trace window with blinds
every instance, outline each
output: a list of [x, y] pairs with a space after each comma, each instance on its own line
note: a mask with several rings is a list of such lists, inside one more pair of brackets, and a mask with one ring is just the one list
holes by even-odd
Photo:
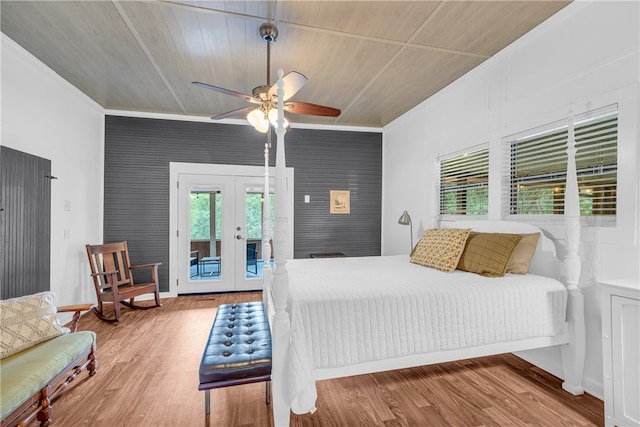
[[[543, 130], [534, 130], [518, 138], [507, 140], [510, 160], [509, 211], [510, 215], [560, 215], [564, 213], [564, 194], [567, 166], [567, 154], [568, 126], [566, 121], [561, 125]], [[589, 118], [579, 116], [575, 117], [576, 164], [578, 180], [581, 216], [607, 216], [615, 218], [616, 212], [617, 178], [617, 137], [618, 119], [617, 108], [608, 108], [595, 113], [591, 112]]]
[[488, 190], [489, 156], [488, 143], [484, 145], [469, 152], [452, 154], [440, 157], [439, 161], [440, 177], [440, 215], [488, 215]]

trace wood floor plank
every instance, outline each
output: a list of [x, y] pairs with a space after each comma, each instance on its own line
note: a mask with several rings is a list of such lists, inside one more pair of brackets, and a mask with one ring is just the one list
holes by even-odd
[[[392, 427], [421, 426], [601, 426], [604, 422], [602, 402], [591, 395], [573, 396], [562, 390], [560, 380], [514, 355], [508, 354], [496, 356], [318, 382], [317, 411], [313, 414], [291, 415], [291, 425], [301, 427], [387, 426]], [[102, 322], [90, 313], [82, 317], [79, 330], [95, 330], [98, 338], [98, 374], [87, 381], [76, 380], [54, 403], [53, 426], [78, 427], [160, 427], [205, 426], [204, 393], [197, 390], [200, 358], [217, 308], [220, 304], [262, 300], [260, 292], [234, 293], [178, 297], [163, 300], [163, 307], [147, 311], [124, 309], [121, 322], [115, 325]], [[221, 389], [211, 390], [211, 427], [221, 426], [272, 427], [272, 407], [265, 403], [264, 382]]]
[[[420, 419], [423, 417], [422, 406], [415, 404], [415, 400], [408, 398], [403, 401], [399, 400], [399, 396], [413, 396], [413, 392], [407, 393], [400, 393], [388, 387], [386, 383], [381, 383], [379, 376], [370, 376], [379, 394], [382, 398], [381, 404], [385, 405], [389, 412], [389, 416], [383, 419], [386, 424], [395, 420], [401, 422], [401, 425], [411, 425], [410, 420]], [[392, 386], [394, 381], [390, 382]]]
[[[430, 404], [423, 387], [420, 386], [422, 379], [425, 375], [422, 370], [414, 369], [412, 370], [401, 370], [391, 371], [387, 373], [385, 385], [393, 395], [397, 393], [406, 396], [410, 404], [418, 408], [423, 408], [429, 406]], [[377, 382], [379, 383], [380, 378], [376, 376]]]

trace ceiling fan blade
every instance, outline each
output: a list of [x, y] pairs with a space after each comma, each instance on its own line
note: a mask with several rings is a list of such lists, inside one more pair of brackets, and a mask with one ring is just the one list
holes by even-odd
[[342, 110], [334, 108], [310, 103], [293, 101], [285, 103], [285, 108], [287, 112], [295, 114], [308, 115], [335, 117], [339, 116]]
[[219, 120], [240, 115], [245, 115], [255, 109], [255, 107], [246, 107], [234, 110], [221, 114], [220, 114], [210, 118], [213, 120]]
[[228, 95], [245, 100], [246, 101], [256, 104], [261, 104], [262, 100], [253, 96], [244, 94], [227, 89], [200, 82], [192, 82], [192, 84], [202, 88], [214, 91], [220, 93]]
[[[284, 96], [283, 100], [285, 101], [292, 97], [296, 93], [304, 86], [308, 79], [303, 75], [295, 71], [292, 71], [283, 76], [284, 86]], [[277, 95], [277, 82], [269, 89], [268, 96], [270, 98], [273, 96]]]

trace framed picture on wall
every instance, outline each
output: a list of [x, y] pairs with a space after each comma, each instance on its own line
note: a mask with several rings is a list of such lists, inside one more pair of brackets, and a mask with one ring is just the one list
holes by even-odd
[[330, 214], [350, 214], [350, 190], [330, 190]]

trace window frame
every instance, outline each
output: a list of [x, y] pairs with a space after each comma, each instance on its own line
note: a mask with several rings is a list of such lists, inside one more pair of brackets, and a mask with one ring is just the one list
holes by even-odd
[[[480, 219], [488, 217], [489, 207], [489, 171], [490, 158], [489, 143], [487, 142], [472, 147], [443, 155], [439, 155], [437, 159], [437, 174], [438, 184], [437, 188], [438, 200], [438, 214], [440, 218], [467, 218], [471, 217]], [[460, 209], [456, 205], [456, 212], [452, 213], [444, 212], [444, 198], [446, 194], [455, 191], [467, 192], [472, 189], [477, 189], [484, 188], [486, 194], [482, 196], [484, 208], [478, 213], [468, 212], [466, 204], [469, 202], [468, 193], [461, 197], [456, 195], [455, 200], [464, 202], [465, 206]], [[477, 160], [473, 160], [473, 155], [479, 155], [481, 160], [485, 161], [477, 171], [471, 169], [468, 175], [457, 173], [451, 176], [466, 178], [468, 179], [475, 174], [480, 173], [479, 177], [484, 178], [481, 182], [471, 183], [467, 183], [449, 186], [449, 190], [445, 190], [444, 177], [444, 162], [453, 162], [461, 166], [469, 165], [478, 166]], [[471, 163], [463, 161], [465, 157], [471, 158]]]
[[[504, 147], [503, 168], [503, 204], [502, 211], [505, 219], [533, 222], [557, 222], [562, 221], [564, 210], [564, 190], [566, 179], [566, 157], [564, 167], [560, 170], [542, 173], [538, 177], [539, 181], [548, 183], [546, 188], [551, 188], [554, 177], [558, 182], [557, 186], [553, 186], [553, 193], [551, 197], [558, 201], [551, 204], [551, 208], [558, 210], [551, 214], [517, 213], [512, 212], [517, 205], [518, 189], [527, 178], [517, 177], [513, 167], [514, 157], [514, 146], [520, 141], [528, 141], [538, 138], [546, 141], [545, 136], [555, 135], [564, 138], [562, 153], [566, 156], [566, 149], [568, 137], [568, 120], [566, 119], [544, 125], [502, 138]], [[608, 190], [612, 188], [613, 202], [609, 196], [602, 196], [600, 201], [604, 204], [608, 201], [613, 204], [614, 214], [585, 214], [582, 209], [580, 217], [582, 224], [596, 226], [615, 227], [617, 222], [619, 205], [618, 197], [619, 177], [618, 169], [619, 161], [618, 156], [619, 112], [617, 103], [575, 116], [574, 123], [576, 146], [576, 164], [585, 158], [584, 143], [579, 130], [588, 126], [595, 127], [597, 123], [604, 121], [615, 121], [615, 164], [611, 165], [607, 164], [602, 167], [607, 170], [600, 175], [588, 171], [594, 168], [577, 166], [578, 183], [580, 191], [580, 199], [581, 207], [588, 197], [588, 189], [594, 185], [584, 185], [586, 179], [587, 184], [605, 180], [607, 175], [612, 175], [613, 183]], [[609, 156], [611, 142], [600, 145]], [[535, 182], [535, 178], [530, 178], [530, 182]]]

